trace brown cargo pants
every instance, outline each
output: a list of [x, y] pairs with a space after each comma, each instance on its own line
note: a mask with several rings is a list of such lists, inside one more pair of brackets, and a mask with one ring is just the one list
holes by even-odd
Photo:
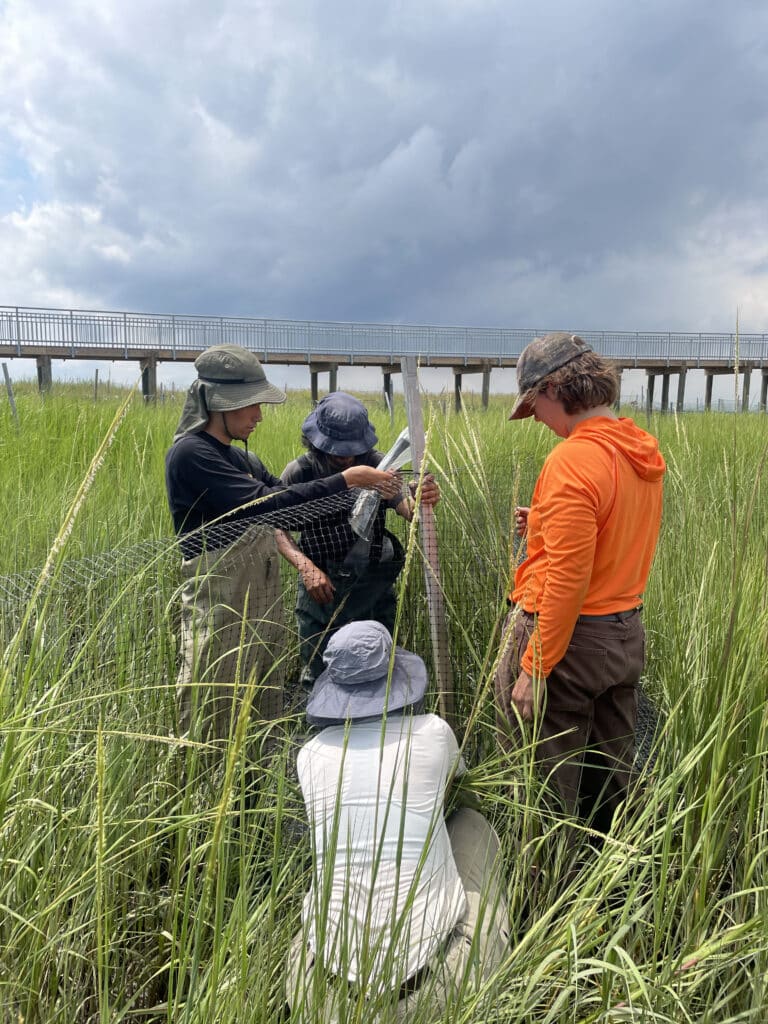
[[[565, 655], [547, 677], [542, 712], [534, 726], [536, 760], [558, 793], [566, 811], [590, 821], [599, 831], [608, 831], [616, 809], [626, 798], [631, 780], [634, 757], [637, 701], [636, 688], [644, 666], [644, 631], [639, 611], [605, 618], [579, 616]], [[510, 696], [519, 672], [519, 662], [536, 627], [535, 616], [517, 608], [511, 610], [504, 625], [503, 652], [496, 671], [495, 686], [500, 743], [508, 753], [523, 740]]]

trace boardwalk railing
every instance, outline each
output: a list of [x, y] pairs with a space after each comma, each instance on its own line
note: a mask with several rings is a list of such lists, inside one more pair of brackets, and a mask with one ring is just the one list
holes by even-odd
[[[49, 348], [72, 358], [96, 358], [102, 350], [105, 358], [135, 359], [140, 356], [156, 354], [161, 359], [187, 359], [210, 345], [234, 342], [262, 354], [266, 359], [297, 354], [349, 357], [380, 357], [416, 355], [428, 364], [431, 359], [514, 361], [529, 341], [547, 330], [282, 320], [249, 318], [141, 314], [125, 312], [71, 310], [0, 306], [0, 348], [21, 358]], [[724, 333], [614, 332], [579, 331], [597, 351], [628, 366], [653, 361], [657, 363], [732, 366], [736, 361], [736, 335]], [[768, 334], [739, 335], [738, 362], [768, 365]]]

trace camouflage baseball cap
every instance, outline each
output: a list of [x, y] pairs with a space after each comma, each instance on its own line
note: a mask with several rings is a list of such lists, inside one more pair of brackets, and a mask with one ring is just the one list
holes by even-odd
[[569, 363], [584, 353], [592, 351], [591, 347], [579, 336], [565, 332], [554, 332], [541, 337], [535, 338], [523, 351], [519, 358], [516, 369], [518, 384], [518, 401], [509, 418], [511, 420], [521, 419], [533, 415], [533, 406], [526, 399], [526, 394], [545, 377]]

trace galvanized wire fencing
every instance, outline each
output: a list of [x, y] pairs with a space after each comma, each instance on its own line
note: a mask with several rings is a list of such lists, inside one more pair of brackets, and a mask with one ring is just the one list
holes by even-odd
[[[172, 735], [178, 730], [175, 687], [182, 651], [179, 639], [182, 584], [204, 551], [209, 558], [228, 551], [252, 528], [271, 535], [287, 534], [333, 584], [335, 603], [328, 614], [321, 613], [293, 565], [275, 554], [281, 594], [280, 675], [286, 691], [285, 712], [299, 711], [305, 692], [299, 680], [308, 663], [306, 634], [356, 618], [379, 617], [378, 597], [392, 589], [398, 643], [421, 654], [431, 665], [430, 627], [423, 569], [428, 553], [421, 550], [418, 532], [392, 510], [381, 509], [370, 541], [362, 544], [349, 528], [349, 516], [358, 493], [349, 492], [281, 510], [226, 519], [182, 538], [156, 538], [79, 558], [61, 558], [43, 588], [38, 590], [39, 570], [0, 577], [0, 642], [5, 651], [12, 642], [18, 647], [11, 705], [45, 708], [51, 697], [78, 705], [83, 729], [109, 720], [112, 708], [127, 698], [135, 704], [137, 727], [157, 735]], [[493, 625], [503, 607], [509, 568], [507, 523], [490, 523], [469, 481], [450, 516], [438, 513], [441, 567], [459, 724], [472, 717], [488, 726], [477, 741], [476, 755], [488, 752], [493, 726], [493, 704], [488, 679], [494, 656]], [[637, 762], [644, 765], [651, 755], [656, 729], [656, 708], [641, 695]], [[34, 650], [37, 669], [34, 682], [23, 679], [24, 656]], [[93, 697], [93, 677], [103, 679], [102, 698]]]
[[[87, 670], [108, 678], [129, 664], [137, 674], [151, 673], [150, 685], [172, 689], [179, 656], [179, 607], [184, 574], [204, 550], [215, 566], [217, 553], [226, 551], [253, 526], [273, 534], [286, 533], [332, 581], [337, 599], [335, 626], [349, 618], [376, 617], [369, 598], [371, 589], [389, 587], [398, 595], [396, 617], [399, 643], [419, 651], [430, 662], [429, 625], [424, 592], [423, 559], [417, 532], [391, 509], [380, 509], [369, 542], [359, 540], [347, 525], [358, 492], [350, 492], [262, 514], [250, 510], [180, 538], [154, 538], [79, 558], [61, 557], [41, 589], [38, 585], [41, 570], [33, 569], [0, 578], [0, 642], [5, 649], [26, 619], [26, 636], [17, 642], [27, 647], [45, 634], [45, 657], [50, 663], [47, 679], [63, 671], [69, 679]], [[443, 584], [449, 597], [448, 615], [463, 618], [457, 633], [457, 658], [461, 660], [471, 616], [463, 615], [456, 594], [461, 594], [461, 604], [476, 591], [473, 607], [488, 606], [487, 630], [503, 590], [506, 558], [489, 544], [467, 553], [464, 539], [452, 534], [448, 520], [440, 526], [446, 554]], [[287, 627], [284, 633], [283, 674], [289, 682], [298, 676], [301, 637], [294, 624], [294, 611], [302, 584], [294, 566], [278, 556], [283, 612]], [[464, 671], [462, 677], [471, 681], [476, 673]], [[304, 605], [311, 601], [304, 592]]]

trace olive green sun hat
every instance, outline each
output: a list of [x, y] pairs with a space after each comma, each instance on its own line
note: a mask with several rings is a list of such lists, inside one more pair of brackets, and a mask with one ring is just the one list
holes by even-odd
[[252, 351], [237, 345], [225, 344], [212, 347], [204, 351], [194, 362], [198, 377], [189, 388], [179, 424], [174, 435], [176, 439], [184, 435], [201, 431], [208, 422], [210, 412], [224, 412], [233, 411], [254, 404], [280, 404], [286, 400], [286, 394], [268, 381], [260, 362]]

